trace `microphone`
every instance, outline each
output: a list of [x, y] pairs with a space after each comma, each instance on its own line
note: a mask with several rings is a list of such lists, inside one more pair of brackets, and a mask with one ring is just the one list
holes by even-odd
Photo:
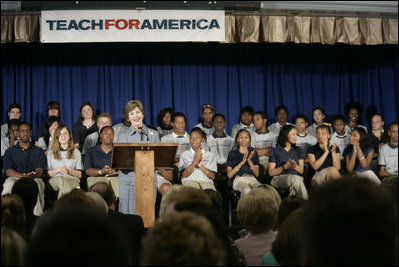
[[147, 138], [147, 143], [151, 142], [150, 141], [149, 135], [144, 130], [142, 127], [138, 127], [139, 130], [141, 130], [140, 135], [141, 133], [141, 141], [143, 141], [143, 133]]

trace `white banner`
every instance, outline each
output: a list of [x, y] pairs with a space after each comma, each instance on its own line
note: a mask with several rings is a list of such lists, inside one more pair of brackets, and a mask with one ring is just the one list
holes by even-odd
[[202, 41], [225, 41], [225, 11], [191, 10], [63, 10], [61, 11], [42, 11], [41, 14], [41, 42], [46, 43], [77, 42], [169, 42]]

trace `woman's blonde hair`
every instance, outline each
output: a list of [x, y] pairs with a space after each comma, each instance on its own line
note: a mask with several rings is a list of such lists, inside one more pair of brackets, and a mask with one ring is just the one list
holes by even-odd
[[139, 100], [131, 100], [126, 103], [126, 104], [123, 112], [125, 116], [125, 118], [129, 118], [129, 113], [137, 107], [142, 113], [144, 117], [145, 115], [145, 110], [141, 101]]
[[61, 146], [59, 140], [59, 138], [61, 130], [65, 128], [68, 131], [70, 138], [68, 142], [67, 154], [67, 158], [69, 159], [74, 158], [74, 151], [75, 147], [74, 146], [72, 134], [69, 128], [65, 124], [61, 124], [56, 130], [54, 135], [53, 150], [54, 158], [58, 160], [61, 160]]
[[272, 186], [268, 185], [264, 185], [264, 186], [252, 189], [249, 193], [241, 198], [238, 203], [237, 208], [237, 215], [244, 228], [253, 233], [256, 234], [265, 232], [274, 228], [277, 226], [278, 211], [281, 203], [281, 198], [276, 190]]

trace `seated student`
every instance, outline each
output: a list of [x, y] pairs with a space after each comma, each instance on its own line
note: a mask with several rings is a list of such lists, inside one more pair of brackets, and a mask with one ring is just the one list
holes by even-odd
[[268, 161], [271, 149], [276, 146], [277, 136], [272, 132], [267, 129], [267, 115], [263, 112], [259, 111], [254, 113], [253, 119], [254, 123], [254, 130], [250, 132], [251, 134], [251, 140], [253, 140], [255, 151], [258, 153], [260, 165], [263, 166], [261, 174], [264, 178], [267, 173]]
[[277, 140], [277, 146], [271, 152], [269, 158], [269, 164], [268, 169], [269, 175], [273, 177], [271, 181], [271, 185], [278, 189], [283, 188], [289, 188], [289, 197], [294, 195], [303, 199], [308, 199], [308, 194], [304, 183], [304, 179], [302, 176], [304, 169], [304, 160], [305, 156], [302, 150], [295, 145], [297, 137], [297, 131], [294, 125], [286, 125], [282, 127]]
[[[207, 136], [207, 144], [211, 151], [214, 155], [216, 159], [218, 165], [218, 169], [219, 169], [219, 165], [225, 165], [227, 161], [228, 154], [233, 148], [235, 144], [235, 140], [230, 136], [226, 135], [225, 131], [226, 121], [225, 116], [219, 112], [218, 114], [214, 115], [213, 120], [213, 124], [215, 131], [211, 135]], [[226, 166], [220, 167], [224, 169], [224, 173], [226, 173]]]
[[[295, 125], [298, 133], [297, 134], [296, 146], [300, 147], [305, 153], [309, 147], [314, 145], [317, 144], [317, 140], [315, 136], [308, 134], [306, 128], [307, 130], [308, 121], [307, 116], [303, 114], [297, 114], [295, 118]], [[305, 163], [307, 160], [306, 158]]]
[[5, 137], [1, 137], [1, 157], [3, 157], [6, 150], [11, 147], [17, 144], [19, 139], [19, 135], [18, 128], [20, 123], [19, 119], [12, 119], [8, 121], [7, 126], [8, 132], [6, 136]]
[[171, 134], [173, 131], [173, 127], [171, 123], [172, 114], [174, 113], [173, 108], [169, 107], [165, 107], [159, 112], [157, 120], [158, 120], [158, 125], [156, 128], [156, 129], [159, 133], [160, 138], [161, 138], [166, 135]]
[[378, 160], [379, 170], [379, 175], [384, 179], [391, 177], [398, 177], [398, 123], [394, 122], [389, 125], [388, 136], [389, 134], [389, 142], [380, 147]]
[[335, 143], [336, 143], [340, 151], [341, 159], [342, 161], [343, 159], [343, 154], [346, 148], [350, 143], [351, 133], [346, 131], [346, 124], [344, 116], [340, 115], [336, 115], [333, 119], [333, 121], [334, 133], [331, 135], [330, 142], [331, 145]]
[[54, 134], [60, 123], [59, 118], [58, 116], [49, 116], [46, 121], [45, 124], [43, 134], [35, 143], [35, 145], [43, 149], [44, 150], [46, 155], [47, 155], [52, 146], [54, 139]]
[[351, 140], [351, 144], [345, 149], [344, 155], [346, 166], [347, 171], [354, 174], [360, 178], [365, 178], [377, 184], [381, 183], [379, 179], [376, 175], [370, 168], [370, 164], [373, 158], [374, 150], [371, 142], [366, 131], [361, 127], [357, 127], [352, 130]]
[[131, 124], [129, 120], [125, 115], [124, 112], [122, 112], [123, 122], [117, 124], [113, 126], [112, 126], [114, 130], [114, 142], [115, 142], [119, 133], [120, 132], [125, 130], [129, 128]]
[[244, 129], [240, 129], [236, 135], [236, 139], [237, 149], [230, 151], [228, 156], [227, 163], [227, 177], [230, 179], [234, 179], [233, 184], [233, 189], [241, 192], [241, 196], [248, 194], [251, 189], [256, 187], [262, 184], [255, 178], [259, 176], [259, 162], [258, 153], [250, 146], [251, 140], [251, 136], [248, 130]]
[[272, 124], [268, 127], [268, 130], [272, 132], [277, 136], [278, 136], [281, 128], [286, 125], [294, 125], [294, 124], [287, 122], [287, 117], [288, 119], [289, 113], [288, 109], [286, 106], [280, 105], [282, 106], [278, 106], [275, 110], [275, 115], [278, 121]]
[[189, 186], [202, 189], [210, 188], [211, 189], [216, 190], [213, 180], [215, 179], [215, 174], [217, 170], [217, 166], [215, 156], [211, 152], [203, 150], [204, 143], [206, 139], [206, 134], [199, 127], [195, 127], [191, 130], [190, 137], [190, 142], [191, 148], [181, 154], [179, 165], [179, 172], [182, 173], [182, 184], [185, 186]]
[[369, 137], [371, 141], [373, 144], [375, 151], [378, 152], [378, 149], [383, 145], [389, 141], [389, 137], [387, 132], [385, 128], [385, 123], [384, 119], [382, 115], [377, 113], [372, 116], [371, 121], [371, 126], [372, 124], [371, 130], [369, 133]]
[[313, 120], [313, 124], [308, 127], [307, 126], [306, 133], [315, 137], [317, 137], [317, 133], [316, 131], [318, 126], [322, 125], [324, 123], [325, 115], [325, 111], [323, 107], [318, 106], [314, 108], [312, 114]]
[[74, 146], [71, 132], [67, 126], [62, 123], [57, 129], [54, 135], [54, 142], [52, 148], [47, 155], [48, 173], [50, 177], [49, 183], [53, 189], [53, 190], [58, 191], [58, 198], [76, 188], [80, 186], [80, 180], [82, 177], [82, 164], [80, 151], [76, 148]]
[[339, 172], [341, 166], [340, 153], [336, 143], [331, 146], [329, 141], [331, 136], [330, 129], [327, 125], [320, 125], [317, 129], [317, 144], [308, 148], [307, 151], [308, 162], [312, 169], [316, 171], [312, 179], [312, 185], [319, 185], [323, 183], [328, 180], [332, 179], [343, 178]]
[[10, 193], [16, 181], [22, 178], [34, 178], [34, 179], [38, 186], [39, 193], [34, 211], [34, 215], [40, 216], [43, 214], [44, 202], [44, 194], [45, 184], [42, 179], [43, 171], [47, 170], [47, 161], [43, 150], [35, 146], [30, 142], [32, 134], [31, 125], [23, 121], [19, 126], [19, 143], [8, 149], [7, 149], [4, 155], [4, 171], [8, 177], [4, 183], [3, 188], [2, 195]]
[[84, 142], [83, 148], [82, 151], [82, 155], [85, 155], [88, 149], [97, 145], [101, 144], [101, 138], [99, 138], [99, 133], [103, 127], [108, 126], [112, 126], [112, 120], [111, 116], [107, 113], [101, 113], [97, 118], [97, 125], [98, 131], [92, 133], [87, 136]]
[[87, 153], [85, 157], [84, 164], [85, 171], [88, 177], [87, 180], [87, 187], [90, 188], [93, 184], [97, 182], [104, 181], [110, 183], [117, 197], [119, 197], [118, 188], [118, 174], [115, 170], [111, 168], [111, 161], [113, 148], [114, 132], [113, 128], [110, 125], [102, 127], [100, 131], [100, 137], [102, 142], [94, 147], [88, 149]]
[[[57, 101], [49, 101], [46, 106], [46, 112], [47, 116], [48, 116], [46, 120], [47, 121], [48, 118], [52, 116], [55, 116], [59, 118], [58, 121], [60, 121], [60, 112], [61, 114], [60, 103]], [[43, 137], [45, 133], [46, 123], [47, 122], [44, 122], [38, 126], [34, 135], [33, 140], [34, 141], [36, 146], [38, 146], [38, 144], [37, 142], [39, 141], [40, 137]]]
[[345, 126], [346, 132], [352, 133], [350, 132], [355, 129], [353, 128], [359, 127], [363, 128], [366, 132], [367, 134], [367, 127], [363, 125], [360, 124], [361, 120], [361, 114], [363, 110], [363, 106], [362, 104], [358, 102], [353, 102], [355, 103], [349, 103], [345, 105], [345, 114], [349, 119], [349, 123]]
[[241, 129], [246, 129], [250, 131], [254, 129], [254, 125], [252, 121], [253, 119], [254, 112], [254, 108], [251, 106], [244, 106], [240, 111], [240, 123], [233, 126], [231, 132], [231, 137], [235, 139], [236, 137], [237, 132]]
[[74, 124], [73, 133], [73, 140], [75, 147], [82, 151], [84, 143], [85, 140], [88, 135], [97, 131], [98, 131], [98, 128], [96, 124], [96, 114], [93, 107], [91, 103], [87, 102], [86, 102], [81, 105], [80, 109], [79, 118], [75, 125]]
[[194, 126], [194, 127], [198, 127], [205, 132], [207, 136], [213, 133], [214, 129], [212, 122], [214, 114], [215, 114], [213, 106], [210, 104], [203, 104], [201, 107], [201, 112], [202, 122]]
[[[185, 115], [181, 112], [174, 112], [171, 118], [171, 123], [173, 130], [171, 133], [166, 135], [161, 138], [162, 143], [179, 143], [176, 153], [174, 161], [178, 169], [178, 163], [180, 159], [181, 154], [185, 151], [190, 149], [190, 141], [188, 133], [185, 131], [186, 119]], [[159, 168], [157, 178], [157, 183], [158, 191], [163, 195], [168, 190], [171, 185], [171, 182], [173, 178], [173, 173], [172, 169]]]
[[[8, 106], [7, 113], [10, 121], [12, 119], [17, 119], [19, 120], [22, 114], [21, 107], [19, 103], [13, 103]], [[1, 138], [6, 137], [8, 133], [8, 124], [6, 123], [1, 126]]]

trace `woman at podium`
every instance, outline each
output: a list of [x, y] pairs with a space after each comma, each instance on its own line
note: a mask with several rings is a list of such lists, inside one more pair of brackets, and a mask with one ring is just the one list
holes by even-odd
[[[130, 121], [131, 125], [129, 128], [120, 131], [117, 136], [116, 141], [118, 143], [156, 143], [160, 142], [159, 134], [158, 132], [147, 127], [143, 122], [145, 111], [142, 102], [138, 100], [131, 100], [125, 104], [124, 115]], [[120, 170], [119, 175], [119, 190], [120, 208], [120, 212], [127, 214], [135, 214], [136, 212], [135, 178], [135, 174], [134, 170]], [[157, 190], [156, 185], [156, 178], [155, 180], [155, 186], [154, 190]]]

